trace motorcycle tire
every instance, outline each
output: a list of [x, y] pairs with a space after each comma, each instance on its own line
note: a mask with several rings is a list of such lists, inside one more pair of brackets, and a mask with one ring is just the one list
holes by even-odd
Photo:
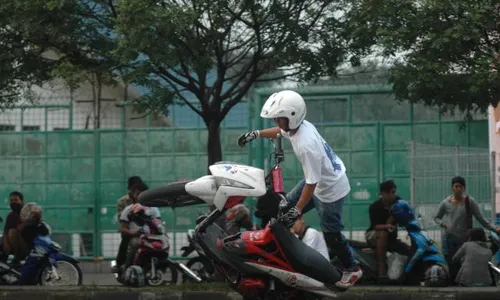
[[[64, 258], [57, 260], [58, 263], [62, 263], [69, 264], [76, 272], [78, 279], [77, 277], [76, 284], [74, 285], [81, 286], [83, 283], [83, 277], [81, 269], [78, 264], [71, 260]], [[39, 271], [37, 277], [37, 284], [40, 285], [50, 285], [45, 280], [44, 275], [44, 271], [47, 269], [53, 267], [48, 263], [46, 263]]]
[[[193, 258], [192, 258], [186, 263], [186, 267], [193, 271], [194, 272], [199, 276], [202, 278], [202, 282], [212, 282], [214, 278], [215, 272], [215, 270], [208, 258], [202, 256], [198, 256]], [[187, 283], [197, 283], [191, 277], [187, 276], [183, 276], [183, 281]], [[196, 271], [192, 269], [193, 264], [194, 265], [198, 263], [202, 264], [202, 268]], [[199, 272], [199, 270], [203, 270], [205, 272]]]
[[[147, 285], [150, 286], [172, 285], [176, 285], [178, 280], [178, 274], [177, 269], [174, 265], [167, 263], [161, 263], [163, 264], [157, 266], [158, 269], [162, 271], [164, 277], [170, 270], [171, 278], [169, 281], [164, 278], [163, 277], [160, 283], [152, 281], [151, 279], [147, 278]], [[144, 269], [146, 275], [149, 271], [148, 269]]]
[[141, 192], [138, 198], [140, 204], [150, 207], [171, 207], [171, 208], [195, 205], [200, 204], [206, 204], [206, 202], [200, 199], [189, 194], [185, 189], [186, 182], [176, 182], [168, 185], [155, 188], [149, 189], [145, 191]]

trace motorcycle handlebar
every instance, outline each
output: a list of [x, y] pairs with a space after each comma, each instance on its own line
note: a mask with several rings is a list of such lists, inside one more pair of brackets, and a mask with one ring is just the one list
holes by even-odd
[[277, 134], [275, 141], [275, 145], [276, 149], [277, 152], [281, 152], [282, 151], [282, 147], [281, 134]]

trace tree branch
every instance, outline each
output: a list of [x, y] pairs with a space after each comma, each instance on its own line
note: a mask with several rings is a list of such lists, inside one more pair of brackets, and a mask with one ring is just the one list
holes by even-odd
[[118, 16], [118, 15], [115, 9], [113, 4], [113, 0], [108, 0], [108, 4], [111, 9], [113, 15], [116, 19]]
[[[189, 100], [182, 95], [182, 91], [178, 89], [178, 88], [165, 74], [156, 72], [154, 73], [159, 76], [168, 84], [169, 84], [174, 91], [177, 96], [196, 113], [201, 117], [203, 118], [203, 114], [202, 111], [198, 110]], [[188, 89], [185, 90], [189, 91]]]

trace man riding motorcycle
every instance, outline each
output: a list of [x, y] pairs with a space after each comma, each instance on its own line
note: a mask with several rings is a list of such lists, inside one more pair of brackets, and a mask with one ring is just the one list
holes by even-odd
[[302, 166], [305, 177], [286, 196], [290, 208], [283, 216], [283, 221], [287, 223], [287, 227], [292, 227], [296, 220], [315, 207], [319, 215], [326, 242], [329, 248], [333, 249], [340, 259], [345, 269], [341, 280], [334, 284], [339, 287], [346, 288], [353, 286], [356, 281], [361, 278], [363, 273], [354, 259], [346, 240], [342, 232], [344, 225], [342, 219], [342, 209], [345, 201], [351, 189], [347, 175], [345, 165], [319, 133], [314, 125], [306, 120], [306, 104], [301, 95], [293, 91], [285, 90], [271, 95], [267, 100], [262, 108], [260, 116], [264, 118], [270, 118], [274, 120], [277, 126], [261, 130], [255, 130], [241, 135], [238, 139], [238, 143], [242, 148], [249, 142], [258, 138], [275, 138], [279, 134], [290, 140], [293, 150]]
[[[122, 241], [127, 243], [128, 247], [120, 247], [119, 251], [127, 251], [126, 257], [126, 261], [121, 265], [116, 265], [112, 270], [113, 273], [117, 273], [120, 268], [126, 269], [126, 267], [130, 265], [133, 258], [133, 253], [129, 252], [132, 244], [132, 248], [136, 248], [139, 240], [139, 236], [145, 232], [141, 232], [141, 227], [134, 221], [129, 218], [130, 214], [133, 213], [134, 208], [137, 203], [138, 195], [142, 192], [148, 189], [148, 186], [143, 182], [138, 183], [130, 194], [133, 203], [125, 207], [122, 212], [120, 218], [121, 227], [120, 230], [121, 234], [126, 238]], [[154, 218], [160, 218], [160, 211], [156, 208], [151, 208], [150, 212], [153, 219]], [[118, 256], [122, 256], [119, 253]]]
[[34, 246], [33, 241], [37, 236], [46, 236], [50, 235], [51, 230], [47, 223], [42, 221], [42, 210], [40, 206], [35, 203], [27, 203], [21, 211], [21, 219], [24, 224], [24, 229], [29, 236], [27, 240], [31, 241], [29, 246], [31, 250], [26, 258], [25, 262], [21, 267], [21, 275], [18, 283], [21, 285], [29, 284], [32, 278], [36, 275], [37, 265], [40, 259], [44, 257], [46, 253], [46, 250], [40, 247]]
[[160, 218], [161, 218], [159, 210], [154, 207], [149, 208], [136, 203], [129, 206], [130, 207], [125, 208], [120, 219], [123, 223], [128, 223], [129, 227], [128, 229], [129, 233], [132, 233], [132, 237], [129, 242], [127, 257], [125, 264], [122, 266], [124, 270], [133, 263], [134, 258], [140, 245], [140, 235], [145, 234], [147, 235], [152, 234], [161, 234], [165, 232]]

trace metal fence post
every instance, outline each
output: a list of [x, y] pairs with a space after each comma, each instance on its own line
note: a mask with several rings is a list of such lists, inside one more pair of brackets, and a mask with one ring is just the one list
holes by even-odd
[[492, 150], [491, 155], [491, 166], [490, 170], [491, 174], [491, 208], [492, 214], [491, 216], [492, 224], [496, 224], [496, 152]]
[[413, 209], [416, 209], [415, 189], [416, 177], [415, 163], [416, 147], [416, 143], [414, 140], [409, 143], [411, 143], [410, 160], [410, 202]]
[[455, 176], [460, 176], [459, 159], [459, 146], [457, 145], [455, 145], [455, 157], [454, 155], [455, 161]]
[[93, 133], [94, 141], [94, 187], [95, 191], [94, 208], [94, 220], [95, 224], [94, 243], [94, 257], [101, 257], [103, 252], [101, 240], [102, 236], [100, 220], [101, 209], [100, 188], [101, 180], [100, 182], [101, 174], [100, 146], [100, 133], [99, 129], [94, 128], [94, 135]]

